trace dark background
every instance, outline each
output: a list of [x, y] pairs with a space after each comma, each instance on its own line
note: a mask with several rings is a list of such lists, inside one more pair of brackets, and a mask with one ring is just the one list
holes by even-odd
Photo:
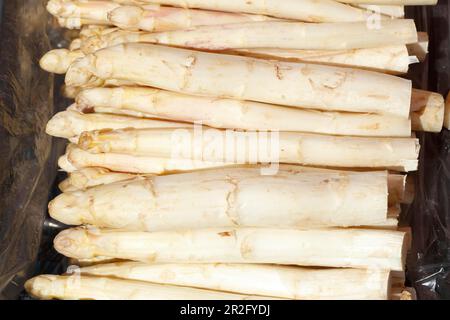
[[[47, 218], [47, 202], [56, 195], [56, 183], [63, 177], [58, 173], [56, 159], [63, 153], [64, 141], [57, 139], [52, 139], [44, 133], [46, 122], [58, 110], [69, 104], [58, 95], [62, 79], [41, 71], [38, 65], [39, 57], [52, 48], [66, 46], [65, 34], [55, 26], [45, 10], [45, 0], [9, 0], [4, 3], [0, 0], [0, 299], [29, 299], [22, 291], [24, 281], [35, 274], [44, 273], [62, 273], [67, 262], [52, 249], [52, 237], [62, 226]], [[418, 134], [422, 144], [420, 171], [414, 175], [416, 180], [416, 199], [412, 205], [404, 208], [403, 217], [413, 228], [413, 248], [408, 260], [408, 284], [415, 287], [420, 299], [450, 299], [450, 132], [445, 130], [439, 134]], [[414, 7], [408, 9], [407, 16], [415, 18], [419, 31], [427, 31], [430, 35], [430, 54], [426, 63], [412, 67], [408, 77], [413, 80], [414, 87], [436, 91], [446, 95], [449, 89], [450, 46], [449, 2], [441, 0], [437, 7]]]

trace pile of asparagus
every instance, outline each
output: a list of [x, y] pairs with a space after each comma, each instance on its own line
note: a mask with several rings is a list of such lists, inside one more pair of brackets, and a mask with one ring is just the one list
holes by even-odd
[[406, 173], [418, 169], [419, 144], [412, 131], [440, 132], [450, 121], [443, 97], [436, 93], [413, 89], [410, 81], [400, 77], [407, 72], [410, 64], [423, 60], [427, 53], [427, 34], [417, 32], [413, 20], [403, 19], [404, 5], [435, 4], [434, 0], [275, 0], [255, 1], [233, 0], [49, 0], [47, 8], [63, 27], [81, 29], [68, 49], [51, 50], [39, 62], [46, 71], [65, 75], [65, 94], [76, 102], [48, 122], [47, 133], [71, 141], [58, 164], [69, 176], [60, 186], [62, 194], [48, 204], [51, 217], [73, 227], [62, 232], [54, 240], [55, 249], [81, 267], [63, 276], [42, 275], [28, 281], [25, 288], [38, 298], [79, 299], [414, 299], [414, 290], [405, 287], [404, 263], [411, 241], [410, 229], [399, 225], [400, 204], [413, 201], [413, 189]]

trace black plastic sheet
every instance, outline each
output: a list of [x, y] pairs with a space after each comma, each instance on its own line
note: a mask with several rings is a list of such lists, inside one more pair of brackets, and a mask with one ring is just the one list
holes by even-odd
[[[36, 274], [45, 273], [63, 273], [66, 266], [65, 260], [52, 249], [52, 240], [55, 233], [63, 227], [47, 217], [47, 202], [57, 194], [56, 185], [61, 176], [57, 174], [57, 157], [63, 153], [64, 141], [47, 137], [44, 131], [46, 122], [59, 109], [69, 104], [58, 95], [62, 80], [38, 69], [38, 59], [51, 48], [67, 45], [65, 34], [61, 29], [54, 27], [52, 20], [45, 11], [45, 0], [5, 0], [1, 14], [0, 35], [0, 235], [0, 299], [28, 298], [23, 292], [23, 281]], [[450, 132], [445, 130], [440, 134], [418, 134], [422, 145], [420, 171], [415, 174], [416, 186], [416, 198], [412, 205], [404, 208], [403, 218], [413, 228], [413, 247], [408, 259], [408, 284], [416, 288], [420, 299], [450, 299]], [[430, 33], [430, 55], [425, 63], [413, 67], [409, 75], [416, 88], [433, 90], [445, 95], [450, 88], [450, 45], [449, 2], [441, 0], [437, 7], [416, 7], [408, 9], [408, 16], [415, 18], [419, 30]]]

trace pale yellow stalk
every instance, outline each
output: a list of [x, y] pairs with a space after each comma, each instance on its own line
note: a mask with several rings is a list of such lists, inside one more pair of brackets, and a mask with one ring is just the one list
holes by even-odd
[[398, 45], [400, 46], [392, 46], [364, 49], [340, 50], [304, 50], [282, 49], [267, 48], [253, 49], [240, 49], [228, 52], [234, 54], [266, 59], [274, 59], [289, 62], [307, 62], [346, 67], [353, 67], [394, 74], [403, 74], [408, 71], [411, 60], [406, 46]]
[[409, 114], [411, 95], [411, 81], [389, 75], [362, 70], [342, 68], [310, 64], [268, 61], [244, 57], [200, 52], [182, 49], [138, 43], [133, 43], [104, 49], [78, 60], [71, 65], [66, 75], [66, 85], [90, 87], [104, 84], [107, 79], [118, 79], [137, 84], [189, 94], [257, 101], [296, 107], [330, 110], [390, 114], [407, 118]]
[[137, 178], [139, 175], [129, 173], [119, 172], [112, 172], [105, 168], [94, 167], [92, 168], [85, 168], [72, 172], [68, 173], [68, 178], [59, 184], [59, 189], [63, 192], [71, 192], [80, 190], [84, 190], [92, 187], [130, 180]]
[[279, 130], [297, 132], [306, 132], [339, 135], [401, 137], [409, 137], [411, 133], [410, 121], [404, 118], [380, 115], [313, 111], [254, 102], [193, 96], [144, 87], [123, 87], [119, 88], [97, 88], [84, 90], [78, 95], [76, 108], [81, 112], [88, 110], [103, 113], [125, 114], [139, 117], [168, 119], [166, 120], [200, 123], [212, 127], [226, 129], [261, 130]]
[[64, 230], [54, 239], [55, 249], [65, 256], [75, 258], [90, 258], [101, 256], [155, 263], [249, 263], [280, 264], [310, 266], [365, 268], [402, 271], [404, 269], [406, 253], [404, 232], [383, 230], [339, 229], [306, 230], [290, 229], [230, 228], [205, 229], [185, 231], [161, 232], [130, 232], [80, 228]]
[[190, 127], [191, 125], [183, 123], [144, 118], [139, 118], [122, 115], [108, 114], [88, 113], [84, 114], [77, 111], [68, 110], [58, 113], [49, 120], [46, 127], [46, 133], [52, 136], [69, 139], [77, 138], [82, 133], [87, 131], [113, 129], [136, 128], [183, 128]]
[[366, 10], [371, 11], [377, 14], [381, 14], [392, 18], [404, 18], [405, 14], [405, 9], [404, 5], [382, 5], [374, 4], [376, 5], [370, 4], [356, 4], [352, 3], [353, 6]]
[[103, 277], [80, 276], [76, 274], [71, 276], [42, 275], [31, 279], [25, 284], [26, 290], [33, 296], [37, 298], [44, 299], [77, 300], [257, 300], [274, 299], [268, 297], [250, 296], [204, 290], [184, 287], [152, 284], [152, 283]]
[[82, 150], [75, 145], [71, 144], [64, 155], [59, 159], [58, 164], [64, 171], [71, 172], [79, 169], [93, 167], [102, 167], [113, 171], [134, 173], [157, 174], [164, 174], [176, 172], [182, 172], [212, 168], [217, 168], [235, 165], [232, 163], [195, 161], [183, 159], [176, 159], [152, 157], [146, 157], [122, 154], [107, 153], [101, 154], [93, 154]]
[[[388, 300], [390, 276], [388, 271], [374, 270], [342, 269], [312, 269], [296, 267], [242, 264], [147, 264], [136, 262], [125, 262], [87, 267], [80, 270], [81, 275], [88, 275], [119, 278], [130, 280], [136, 280], [154, 283], [193, 287], [212, 290], [232, 292], [244, 294], [272, 296], [289, 299], [310, 300], [349, 299], [354, 300], [375, 299]], [[164, 276], [171, 273], [172, 277]]]
[[215, 1], [193, 0], [144, 0], [140, 1], [126, 0], [112, 0], [115, 2], [128, 4], [145, 3], [158, 4], [178, 7], [203, 9], [230, 12], [260, 14], [282, 18], [312, 22], [328, 22], [351, 21], [365, 21], [370, 14], [366, 11], [333, 1], [327, 0], [284, 0], [280, 2], [279, 0], [250, 1], [244, 0], [219, 0]]
[[98, 186], [82, 191], [68, 192], [62, 194], [49, 203], [49, 212], [52, 218], [69, 225], [87, 224], [103, 228], [109, 228], [133, 231], [158, 231], [241, 226], [246, 227], [317, 228], [338, 226], [342, 227], [385, 224], [388, 217], [388, 181], [386, 172], [356, 173], [330, 172], [326, 173], [310, 172], [291, 174], [281, 171], [278, 175], [262, 176], [260, 170], [239, 168], [234, 170], [220, 170], [209, 172], [149, 177], [142, 177], [117, 183]]
[[411, 115], [412, 129], [417, 131], [438, 132], [442, 130], [444, 124], [445, 110], [445, 104], [444, 97], [437, 93], [422, 90], [414, 89], [412, 93]]
[[276, 19], [261, 15], [256, 15], [237, 13], [230, 13], [213, 11], [197, 10], [188, 9], [184, 8], [166, 7], [154, 5], [145, 7], [135, 6], [123, 6], [109, 12], [108, 19], [114, 25], [127, 30], [143, 30], [151, 32], [156, 32], [186, 29], [197, 26], [206, 25], [221, 25], [237, 23], [276, 20]]
[[353, 23], [322, 23], [318, 24], [272, 21], [203, 26], [194, 27], [188, 30], [179, 30], [157, 33], [145, 33], [125, 34], [107, 40], [107, 44], [103, 43], [96, 46], [97, 48], [128, 42], [143, 42], [207, 50], [243, 49], [254, 48], [300, 49], [307, 50], [343, 50], [369, 48], [397, 45], [404, 45], [418, 42], [417, 31], [413, 20], [399, 19], [381, 21], [381, 26], [376, 28], [369, 28], [367, 22]]
[[217, 129], [196, 127], [192, 129], [128, 129], [112, 131], [100, 131], [86, 132], [81, 135], [79, 143], [80, 147], [87, 151], [94, 153], [116, 153], [169, 158], [186, 159], [243, 164], [271, 163], [276, 162], [317, 166], [341, 167], [348, 168], [356, 167], [369, 168], [396, 168], [403, 171], [413, 171], [417, 169], [417, 161], [419, 149], [419, 143], [417, 139], [411, 138], [380, 138], [344, 137], [284, 132], [274, 133], [266, 132], [261, 134], [245, 133], [229, 130], [225, 132]]

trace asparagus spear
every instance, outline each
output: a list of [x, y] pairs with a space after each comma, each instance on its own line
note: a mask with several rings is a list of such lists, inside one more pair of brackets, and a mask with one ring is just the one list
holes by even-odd
[[135, 179], [141, 176], [135, 174], [120, 172], [111, 172], [110, 170], [103, 168], [95, 167], [93, 168], [86, 168], [69, 173], [68, 178], [59, 184], [59, 189], [64, 192], [71, 192], [80, 190], [84, 190], [91, 187], [103, 185]]
[[72, 0], [49, 0], [47, 4], [47, 10], [53, 15], [57, 17], [68, 18], [77, 18], [89, 20], [100, 21], [104, 24], [110, 24], [108, 17], [108, 13], [115, 9], [120, 7], [121, 5], [114, 2], [108, 1], [94, 1]]
[[54, 240], [56, 250], [66, 256], [74, 258], [92, 258], [96, 256], [102, 256], [146, 262], [165, 263], [248, 263], [281, 264], [311, 266], [388, 269], [402, 271], [404, 267], [406, 254], [404, 232], [380, 230], [340, 229], [310, 230], [285, 229], [233, 228], [204, 229], [187, 231], [157, 232], [153, 233], [143, 232], [130, 232], [95, 229], [91, 230], [81, 227], [63, 231]]
[[281, 1], [277, 0], [253, 1], [239, 0], [219, 0], [215, 1], [193, 0], [144, 0], [140, 1], [126, 0], [113, 0], [114, 2], [126, 4], [147, 3], [154, 3], [176, 7], [193, 8], [231, 12], [242, 12], [256, 14], [260, 14], [283, 18], [313, 22], [328, 22], [351, 21], [366, 21], [368, 14], [366, 11], [359, 9], [330, 0], [285, 0]]
[[187, 29], [195, 26], [208, 25], [222, 25], [236, 23], [264, 21], [277, 20], [266, 16], [237, 13], [230, 13], [222, 12], [170, 7], [154, 6], [141, 7], [139, 6], [122, 6], [110, 12], [108, 18], [112, 24], [122, 29], [133, 30], [143, 30], [151, 32], [169, 31], [174, 30]]
[[292, 227], [307, 228], [341, 226], [359, 226], [385, 223], [387, 219], [388, 189], [387, 174], [382, 172], [362, 173], [312, 173], [288, 174], [282, 172], [275, 176], [261, 176], [260, 171], [252, 169], [238, 169], [225, 172], [220, 171], [155, 177], [149, 177], [100, 186], [86, 190], [61, 194], [49, 204], [50, 215], [55, 219], [69, 225], [89, 224], [104, 228], [126, 229], [132, 231], [152, 231], [240, 226], [245, 227]]
[[[389, 285], [390, 275], [388, 271], [374, 270], [342, 269], [312, 269], [296, 267], [242, 264], [148, 264], [136, 262], [125, 262], [88, 267], [80, 269], [81, 275], [88, 275], [110, 277], [156, 283], [191, 287], [244, 294], [270, 296], [291, 299], [319, 300], [324, 299], [355, 299], [359, 300], [368, 299], [378, 299], [385, 300], [389, 298], [390, 289]], [[173, 275], [170, 277], [164, 276], [168, 274]]]
[[392, 18], [404, 18], [405, 14], [405, 7], [402, 5], [381, 5], [375, 4], [377, 5], [369, 4], [351, 4], [354, 6], [365, 10], [372, 11], [375, 13], [384, 15], [388, 16]]
[[[86, 110], [92, 110], [103, 113], [125, 114], [133, 116], [166, 119], [174, 121], [183, 121], [202, 124], [217, 128], [223, 128], [251, 130], [281, 130], [286, 131], [320, 133], [339, 135], [372, 136], [386, 136], [409, 137], [411, 133], [410, 121], [404, 118], [370, 114], [342, 113], [295, 109], [255, 102], [193, 96], [144, 87], [124, 87], [120, 88], [97, 88], [84, 90], [78, 95], [76, 109], [82, 112]], [[103, 128], [113, 128], [107, 126]]]
[[86, 54], [102, 48], [119, 44], [133, 42], [143, 42], [199, 49], [214, 50], [260, 48], [296, 49], [319, 50], [342, 50], [370, 48], [397, 45], [404, 45], [418, 42], [416, 27], [413, 20], [397, 19], [383, 21], [380, 28], [369, 28], [366, 22], [352, 23], [320, 23], [316, 24], [295, 22], [270, 21], [199, 26], [186, 30], [179, 30], [156, 33], [122, 31], [120, 30], [103, 37], [91, 37], [82, 48]]
[[[416, 62], [415, 57], [410, 57], [405, 45], [376, 48], [347, 50], [286, 50], [269, 48], [253, 49], [244, 49], [227, 51], [223, 51], [222, 53], [289, 62], [308, 62], [335, 66], [350, 67], [355, 67], [370, 70], [394, 74], [405, 73], [408, 71], [409, 65]], [[58, 73], [66, 73], [70, 65], [78, 58], [85, 56], [81, 49], [82, 45], [87, 46], [81, 39], [76, 39], [70, 44], [74, 52], [69, 52], [61, 49], [53, 50], [46, 54], [41, 61], [41, 67], [49, 72]], [[46, 57], [56, 54], [58, 55], [58, 59]], [[97, 49], [96, 47], [83, 48], [86, 50]]]
[[245, 300], [274, 299], [269, 297], [249, 296], [184, 287], [164, 285], [159, 285], [145, 282], [117, 279], [113, 279], [105, 277], [94, 277], [82, 275], [64, 276], [46, 275], [42, 275], [29, 280], [25, 285], [26, 290], [33, 296], [42, 299], [83, 300]]
[[121, 115], [105, 114], [99, 114], [93, 113], [83, 114], [76, 111], [66, 110], [55, 115], [48, 123], [46, 129], [46, 133], [52, 136], [70, 139], [73, 141], [77, 141], [80, 134], [85, 131], [89, 131], [105, 129], [120, 129], [133, 127], [134, 128], [185, 128], [190, 126], [189, 124], [143, 118], [139, 118]]
[[396, 115], [407, 118], [409, 114], [411, 94], [411, 81], [387, 75], [368, 71], [309, 64], [267, 61], [244, 57], [207, 53], [140, 43], [136, 44], [131, 43], [101, 50], [77, 61], [71, 65], [66, 75], [66, 85], [90, 87], [97, 86], [108, 79], [119, 79], [134, 83], [182, 93], [249, 100], [297, 107], [358, 112], [371, 112]]
[[345, 167], [350, 168], [354, 167], [393, 168], [405, 171], [413, 171], [417, 169], [417, 161], [419, 149], [418, 140], [413, 138], [377, 138], [343, 137], [286, 132], [262, 134], [258, 135], [233, 131], [224, 132], [217, 129], [208, 129], [204, 132], [202, 128], [197, 127], [193, 129], [128, 129], [112, 131], [96, 131], [83, 133], [80, 137], [79, 144], [81, 148], [92, 153], [116, 153], [180, 159], [187, 159], [217, 162], [227, 162], [241, 164], [272, 163], [276, 162], [317, 166]]
[[412, 91], [411, 118], [413, 131], [414, 130], [432, 132], [441, 132], [444, 122], [445, 104], [443, 96], [437, 93], [415, 89]]
[[59, 159], [58, 164], [62, 169], [68, 172], [72, 172], [80, 168], [97, 167], [101, 167], [120, 172], [156, 174], [164, 174], [176, 172], [181, 172], [206, 169], [209, 168], [215, 168], [236, 165], [232, 163], [197, 161], [182, 159], [176, 159], [152, 157], [145, 157], [121, 154], [108, 153], [100, 154], [93, 154], [82, 150], [75, 145], [71, 144], [65, 154]]
[[409, 54], [415, 56], [419, 59], [420, 63], [424, 61], [428, 53], [429, 40], [428, 35], [426, 32], [418, 32], [418, 42], [413, 44], [409, 44], [408, 47]]
[[289, 62], [307, 62], [347, 67], [353, 67], [394, 74], [402, 74], [407, 72], [410, 64], [417, 62], [416, 57], [410, 57], [407, 47], [402, 45], [363, 49], [341, 50], [308, 50], [278, 49], [271, 48], [249, 49], [239, 49], [231, 51], [225, 53], [235, 54], [258, 58], [272, 59]]
[[65, 49], [56, 49], [50, 51], [43, 56], [40, 61], [40, 67], [45, 70], [49, 72], [60, 74], [65, 74], [72, 63], [78, 59], [86, 56], [79, 50], [72, 51]]

